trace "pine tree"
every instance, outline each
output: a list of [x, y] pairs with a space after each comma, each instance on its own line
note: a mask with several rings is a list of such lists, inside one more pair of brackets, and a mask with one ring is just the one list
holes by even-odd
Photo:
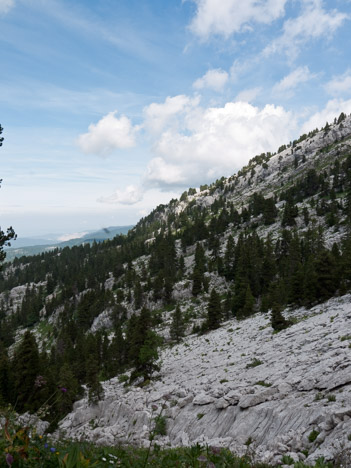
[[171, 339], [177, 342], [179, 342], [184, 335], [185, 331], [185, 325], [183, 315], [182, 313], [179, 305], [178, 304], [172, 316], [172, 322], [170, 328], [170, 335]]
[[249, 283], [246, 288], [244, 304], [243, 306], [237, 315], [238, 318], [245, 318], [251, 316], [254, 312], [254, 308], [255, 300], [252, 294], [251, 289]]
[[73, 407], [73, 404], [77, 397], [79, 393], [79, 385], [77, 380], [74, 376], [69, 363], [65, 363], [61, 368], [59, 372], [59, 378], [58, 382], [60, 397], [57, 401], [55, 410], [61, 417], [71, 411]]
[[213, 288], [211, 292], [210, 298], [208, 303], [207, 312], [207, 329], [212, 330], [219, 328], [222, 318], [222, 311], [220, 298], [215, 288]]
[[39, 375], [39, 354], [37, 344], [35, 339], [31, 332], [26, 331], [21, 342], [15, 352], [13, 364], [14, 385], [17, 402], [16, 408], [21, 411], [26, 410], [31, 410], [36, 409], [35, 398], [36, 389], [34, 384], [37, 376]]
[[286, 320], [282, 314], [279, 304], [275, 303], [274, 303], [272, 307], [271, 314], [271, 324], [274, 331], [278, 332], [286, 328], [292, 324], [287, 320]]
[[9, 361], [6, 350], [3, 347], [0, 341], [0, 407], [3, 407], [11, 401], [11, 378]]
[[86, 382], [88, 390], [88, 395], [89, 403], [96, 403], [103, 398], [104, 392], [101, 384], [99, 380], [99, 368], [98, 363], [94, 355], [90, 355], [88, 358], [86, 365], [87, 365], [86, 373], [86, 377], [87, 381]]

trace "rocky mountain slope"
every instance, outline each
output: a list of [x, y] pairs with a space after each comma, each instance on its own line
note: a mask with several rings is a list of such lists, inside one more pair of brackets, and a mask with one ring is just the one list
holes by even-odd
[[[100, 443], [128, 442], [146, 444], [156, 418], [161, 418], [167, 431], [157, 442], [162, 445], [183, 445], [197, 442], [229, 446], [236, 451], [254, 450], [259, 460], [306, 459], [310, 462], [322, 455], [329, 459], [349, 456], [351, 433], [350, 369], [351, 215], [351, 117], [342, 114], [334, 123], [281, 147], [276, 154], [266, 153], [256, 156], [237, 174], [183, 193], [180, 199], [157, 207], [128, 233], [98, 244], [77, 246], [30, 257], [23, 257], [5, 265], [0, 283], [0, 365], [13, 389], [0, 379], [0, 400], [13, 404], [20, 396], [20, 410], [37, 411], [58, 385], [67, 389], [64, 401], [52, 408], [51, 422], [65, 415], [58, 432], [74, 438], [89, 438]], [[20, 356], [26, 353], [34, 360], [36, 370], [29, 372]], [[46, 384], [32, 393], [39, 375]]]
[[250, 449], [260, 461], [281, 462], [283, 454], [297, 461], [313, 462], [322, 456], [327, 460], [334, 460], [341, 456], [351, 464], [351, 295], [346, 295], [310, 309], [299, 309], [285, 312], [297, 322], [287, 330], [274, 334], [267, 314], [259, 314], [245, 321], [229, 320], [219, 329], [203, 336], [190, 336], [181, 343], [163, 350], [160, 357], [162, 364], [160, 374], [145, 388], [124, 385], [116, 378], [104, 382], [105, 398], [96, 405], [89, 405], [86, 398], [74, 404], [74, 409], [60, 424], [59, 434], [112, 446], [118, 442], [148, 445], [155, 418], [161, 413], [166, 419], [166, 435], [157, 437], [157, 444], [164, 446], [192, 445], [196, 443], [228, 447], [241, 455]]

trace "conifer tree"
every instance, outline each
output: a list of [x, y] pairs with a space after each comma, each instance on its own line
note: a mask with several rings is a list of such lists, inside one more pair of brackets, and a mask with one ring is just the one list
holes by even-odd
[[242, 308], [238, 311], [237, 316], [239, 318], [245, 318], [251, 316], [254, 312], [254, 308], [255, 300], [252, 294], [251, 289], [249, 284], [247, 284], [245, 295], [244, 303]]
[[88, 398], [90, 403], [96, 403], [103, 398], [104, 392], [101, 384], [99, 380], [99, 368], [97, 360], [94, 355], [90, 355], [87, 360], [86, 378], [87, 380], [86, 382], [88, 390]]
[[69, 363], [65, 363], [61, 368], [59, 373], [58, 388], [59, 386], [60, 397], [57, 401], [56, 408], [57, 413], [61, 415], [65, 415], [72, 410], [74, 401], [75, 401], [79, 393], [79, 385], [77, 380], [74, 376]]
[[9, 360], [6, 351], [0, 341], [0, 407], [3, 407], [11, 401], [12, 394], [11, 396], [11, 380]]
[[37, 344], [35, 339], [31, 332], [26, 331], [21, 342], [15, 352], [13, 366], [14, 384], [17, 403], [16, 407], [21, 411], [35, 409], [35, 402], [34, 398], [36, 389], [34, 385], [36, 378], [39, 374], [39, 354]]
[[208, 304], [207, 311], [207, 329], [212, 330], [219, 328], [222, 318], [222, 311], [220, 298], [215, 288], [213, 288], [211, 292], [210, 297]]
[[289, 321], [285, 319], [283, 315], [282, 316], [281, 308], [278, 303], [275, 302], [272, 306], [271, 315], [271, 323], [273, 330], [278, 332], [286, 328], [292, 324]]
[[179, 305], [178, 304], [172, 316], [172, 322], [170, 328], [170, 335], [171, 339], [177, 342], [179, 342], [184, 335], [185, 331], [185, 325], [183, 315], [182, 313]]

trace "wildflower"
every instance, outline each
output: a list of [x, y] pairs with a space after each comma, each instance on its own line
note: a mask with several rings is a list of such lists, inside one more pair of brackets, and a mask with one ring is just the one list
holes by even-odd
[[168, 401], [172, 398], [171, 394], [166, 394], [162, 397], [167, 401]]
[[203, 455], [200, 455], [197, 460], [201, 462], [207, 462], [207, 457]]
[[220, 454], [221, 450], [221, 449], [222, 448], [213, 446], [211, 447], [210, 448], [211, 452], [214, 454]]
[[105, 457], [102, 457], [102, 461], [107, 461]]
[[46, 442], [44, 445], [44, 448], [48, 448], [48, 444]]
[[60, 452], [58, 451], [57, 450], [56, 455], [59, 455]]
[[62, 393], [66, 393], [67, 392], [67, 388], [63, 387], [61, 387], [59, 388]]
[[14, 460], [13, 456], [9, 453], [7, 453], [6, 456], [6, 462], [9, 467], [11, 467], [11, 466], [14, 461]]
[[44, 437], [41, 435], [39, 435], [39, 439], [42, 439]]
[[40, 375], [38, 375], [35, 380], [34, 385], [34, 387], [39, 388], [40, 388], [46, 385], [47, 382], [46, 381], [44, 377]]
[[53, 454], [56, 450], [54, 447], [51, 447], [50, 450]]
[[156, 411], [158, 409], [157, 405], [153, 404], [151, 406], [152, 410]]

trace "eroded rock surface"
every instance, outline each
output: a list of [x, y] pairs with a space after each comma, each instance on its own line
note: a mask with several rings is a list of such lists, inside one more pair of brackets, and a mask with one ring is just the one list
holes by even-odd
[[310, 310], [300, 309], [289, 314], [298, 317], [305, 317], [290, 328], [277, 334], [273, 334], [268, 314], [259, 314], [245, 321], [230, 320], [220, 329], [203, 336], [189, 336], [181, 344], [163, 349], [161, 357], [162, 368], [158, 379], [145, 388], [126, 387], [115, 378], [104, 383], [105, 399], [94, 406], [89, 406], [86, 399], [77, 402], [73, 411], [60, 423], [60, 431], [73, 438], [83, 437], [102, 444], [129, 443], [147, 445], [155, 417], [161, 413], [167, 420], [167, 436], [159, 437], [157, 443], [164, 446], [192, 445], [198, 442], [218, 446], [226, 446], [240, 454], [246, 451], [250, 442], [250, 450], [254, 450], [258, 459], [278, 463], [284, 453], [294, 459], [304, 460], [308, 452], [307, 462], [312, 462], [321, 456], [333, 460], [339, 453], [351, 450], [351, 442], [348, 437], [351, 432], [351, 295], [329, 301]]

